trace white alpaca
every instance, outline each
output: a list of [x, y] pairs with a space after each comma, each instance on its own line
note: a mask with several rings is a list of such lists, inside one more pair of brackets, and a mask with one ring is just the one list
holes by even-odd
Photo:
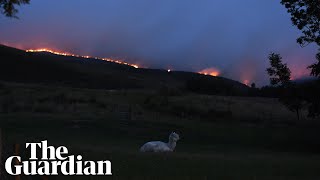
[[174, 132], [172, 132], [169, 137], [169, 142], [167, 143], [159, 141], [154, 141], [145, 143], [140, 149], [140, 152], [170, 152], [174, 151], [175, 147], [176, 147], [176, 143], [180, 138], [178, 134]]

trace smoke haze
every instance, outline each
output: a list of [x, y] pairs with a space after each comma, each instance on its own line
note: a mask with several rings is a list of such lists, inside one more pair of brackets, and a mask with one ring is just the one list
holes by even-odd
[[70, 0], [61, 2], [46, 0], [32, 0], [30, 5], [21, 7], [19, 13], [20, 19], [10, 19], [0, 16], [0, 24], [1, 28], [0, 39], [1, 43], [25, 49], [48, 48], [70, 52], [75, 54], [105, 57], [121, 57], [132, 63], [137, 63], [147, 67], [199, 72], [205, 69], [212, 68], [218, 69], [221, 76], [231, 78], [242, 82], [246, 81], [255, 82], [259, 85], [266, 85], [268, 81], [265, 70], [268, 65], [267, 57], [270, 52], [281, 53], [284, 59], [292, 69], [294, 79], [309, 74], [305, 67], [309, 65], [315, 60], [316, 47], [311, 45], [306, 48], [302, 48], [296, 43], [296, 39], [301, 33], [291, 25], [290, 17], [278, 1], [262, 0], [232, 0], [228, 1], [222, 0], [186, 0], [182, 1], [172, 0], [151, 1], [147, 0], [110, 0], [106, 1], [88, 0]]

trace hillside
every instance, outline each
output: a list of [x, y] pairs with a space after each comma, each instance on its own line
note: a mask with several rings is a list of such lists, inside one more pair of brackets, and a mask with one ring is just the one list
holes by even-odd
[[141, 68], [137, 69], [130, 66], [104, 61], [93, 59], [88, 59], [76, 57], [66, 57], [43, 52], [35, 53], [28, 53], [22, 50], [0, 45], [0, 81], [27, 83], [38, 83], [48, 85], [53, 85], [75, 87], [101, 89], [158, 89], [163, 87], [209, 94], [220, 94], [245, 95], [248, 89], [247, 86], [235, 81], [226, 78], [201, 75], [196, 73], [188, 72], [179, 72], [177, 71], [168, 73], [166, 70], [154, 69], [145, 69]]
[[[319, 152], [319, 120], [307, 118], [307, 111], [303, 110], [301, 122], [296, 120], [296, 116], [275, 98], [222, 96], [218, 95], [205, 95], [193, 93], [181, 93], [177, 96], [168, 96], [163, 87], [168, 87], [169, 92], [180, 92], [175, 90], [183, 90], [208, 94], [244, 95], [249, 88], [241, 83], [220, 77], [206, 76], [189, 72], [168, 72], [164, 70], [146, 69], [138, 69], [128, 66], [92, 59], [59, 56], [48, 53], [28, 53], [17, 49], [1, 46], [0, 51], [0, 125], [4, 142], [2, 146], [5, 155], [11, 155], [13, 144], [20, 144], [22, 148], [26, 142], [39, 142], [46, 139], [51, 145], [68, 147], [71, 154], [81, 154], [85, 159], [92, 160], [106, 159], [112, 161], [114, 179], [127, 179], [127, 175], [139, 177], [145, 175], [144, 179], [159, 179], [160, 175], [177, 176], [185, 175], [188, 179], [207, 179], [207, 176], [219, 179], [293, 179], [303, 179], [307, 176], [316, 179], [320, 176], [317, 164], [320, 159]], [[139, 153], [139, 148], [146, 142], [153, 140], [165, 141], [173, 130], [181, 136], [173, 153], [163, 154], [147, 154]], [[21, 148], [22, 159], [28, 159], [28, 154]], [[70, 179], [69, 177], [51, 176], [49, 179]], [[0, 179], [11, 179], [2, 172]], [[175, 180], [187, 178], [174, 177]], [[106, 89], [122, 89], [120, 90], [104, 90]], [[22, 176], [22, 180], [29, 176]], [[73, 178], [78, 180], [79, 176]]]

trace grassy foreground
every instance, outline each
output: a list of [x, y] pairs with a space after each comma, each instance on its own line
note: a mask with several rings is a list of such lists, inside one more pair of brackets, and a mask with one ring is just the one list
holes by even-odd
[[[319, 126], [316, 120], [304, 118], [303, 122], [296, 122], [294, 114], [288, 111], [274, 99], [238, 97], [207, 96], [191, 94], [170, 94], [162, 92], [138, 91], [112, 91], [47, 87], [10, 84], [0, 90], [0, 101], [1, 109], [0, 118], [4, 136], [5, 151], [9, 152], [13, 144], [45, 140], [50, 144], [67, 146], [73, 155], [81, 154], [87, 160], [111, 160], [113, 175], [110, 179], [250, 179], [319, 179], [320, 175], [319, 132]], [[181, 138], [174, 153], [170, 154], [143, 154], [138, 152], [139, 147], [146, 141], [155, 140], [167, 141], [168, 136], [171, 131], [179, 132]], [[51, 177], [48, 179], [106, 179], [106, 177], [91, 178], [87, 177]]]

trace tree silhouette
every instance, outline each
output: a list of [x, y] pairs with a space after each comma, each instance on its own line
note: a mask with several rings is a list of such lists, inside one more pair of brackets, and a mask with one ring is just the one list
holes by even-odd
[[303, 35], [297, 39], [298, 43], [303, 46], [307, 44], [315, 42], [316, 44], [320, 46], [320, 1], [318, 0], [282, 0], [281, 3], [282, 4], [286, 7], [287, 11], [291, 14], [291, 18], [293, 25], [297, 26], [298, 29], [302, 31]]
[[[300, 30], [302, 31], [303, 35], [298, 38], [297, 41], [301, 46], [305, 46], [311, 43], [316, 43], [319, 47], [320, 45], [320, 1], [318, 0], [281, 0], [281, 4], [283, 4], [291, 15], [291, 20], [294, 26], [295, 26]], [[320, 48], [317, 56], [317, 60], [318, 62], [308, 67], [312, 71], [311, 75], [318, 77], [320, 77], [320, 59], [319, 55], [320, 53]]]
[[[298, 38], [297, 41], [302, 47], [307, 45], [311, 43], [315, 43], [320, 47], [320, 0], [281, 0], [281, 4], [285, 6], [288, 12], [291, 16], [292, 24], [298, 28], [298, 29], [302, 31], [303, 35]], [[309, 105], [309, 109], [308, 107], [310, 117], [315, 117], [320, 116], [320, 93], [319, 95], [320, 89], [320, 49], [316, 56], [317, 62], [309, 66], [308, 68], [311, 69], [311, 75], [317, 77], [318, 77], [318, 81], [312, 84], [303, 91], [307, 90], [305, 100]]]
[[18, 11], [16, 8], [17, 5], [28, 4], [30, 3], [30, 0], [0, 0], [0, 5], [1, 13], [8, 17], [13, 17], [17, 18], [16, 13], [17, 15]]
[[287, 64], [283, 64], [282, 61], [282, 57], [278, 54], [272, 53], [269, 55], [269, 59], [271, 67], [266, 69], [270, 77], [270, 83], [273, 85], [277, 85], [286, 86], [290, 81], [291, 76], [291, 72], [289, 68], [288, 69]]
[[316, 56], [316, 58], [318, 62], [315, 63], [308, 67], [309, 68], [311, 69], [311, 75], [315, 76], [316, 77], [320, 77], [320, 52], [318, 52]]
[[291, 78], [291, 72], [287, 65], [282, 62], [282, 58], [279, 54], [271, 53], [269, 56], [270, 66], [272, 67], [267, 68], [267, 71], [270, 77], [270, 83], [273, 85], [277, 85], [280, 90], [280, 99], [279, 97], [280, 102], [286, 106], [290, 111], [296, 112], [297, 118], [299, 121], [300, 119], [300, 114], [302, 107], [303, 109], [304, 101], [303, 96], [301, 96], [300, 92], [301, 92], [298, 86], [290, 80]]

